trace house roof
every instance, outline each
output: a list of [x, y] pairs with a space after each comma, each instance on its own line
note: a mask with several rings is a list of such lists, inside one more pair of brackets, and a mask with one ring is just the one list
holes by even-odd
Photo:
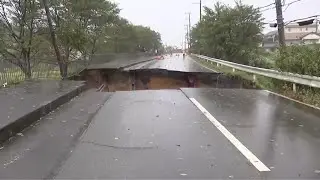
[[301, 39], [311, 34], [316, 34], [314, 35], [320, 36], [320, 33], [311, 32], [306, 34], [302, 36], [301, 35]]
[[310, 34], [308, 33], [285, 33], [285, 39], [288, 40], [299, 40], [304, 36], [307, 34]]
[[[320, 36], [320, 33], [310, 32], [302, 32], [300, 33], [285, 33], [285, 39], [288, 40], [300, 40], [310, 34], [315, 34], [319, 36]], [[265, 34], [264, 36], [264, 40], [265, 42], [269, 41], [270, 36], [277, 35], [278, 35], [277, 29], [276, 31], [271, 31]]]
[[318, 33], [313, 32], [309, 32], [307, 33], [285, 33], [285, 39], [288, 40], [299, 40], [306, 36], [310, 34], [315, 34], [319, 36], [320, 36], [320, 34]]
[[313, 24], [301, 26], [297, 25], [299, 24], [293, 23], [291, 24], [289, 24], [284, 27], [289, 28], [297, 28], [302, 27], [300, 28], [305, 27], [303, 28], [312, 27], [317, 27], [317, 24]]

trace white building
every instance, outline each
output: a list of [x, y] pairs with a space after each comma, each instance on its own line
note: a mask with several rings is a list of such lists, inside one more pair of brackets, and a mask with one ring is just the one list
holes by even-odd
[[299, 26], [299, 25], [295, 23], [293, 24], [289, 24], [285, 26], [285, 31], [286, 35], [288, 33], [306, 33], [317, 32], [317, 26], [316, 24], [312, 24], [303, 26]]
[[[315, 44], [320, 44], [320, 32], [317, 25], [315, 24], [300, 26], [297, 24], [290, 24], [285, 27], [285, 41], [286, 45]], [[267, 51], [275, 49], [278, 45], [278, 34], [277, 30], [268, 33], [264, 35], [263, 46]]]

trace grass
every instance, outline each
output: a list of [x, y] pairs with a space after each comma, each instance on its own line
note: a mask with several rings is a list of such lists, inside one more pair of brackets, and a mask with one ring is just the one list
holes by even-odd
[[[31, 79], [52, 79], [57, 80], [61, 79], [60, 72], [58, 66], [53, 64], [40, 64], [35, 67], [32, 68], [32, 74]], [[20, 68], [14, 66], [10, 68], [4, 68], [4, 69], [0, 74], [0, 89], [5, 82], [8, 86], [20, 83], [26, 80], [24, 73], [22, 72]], [[85, 65], [80, 63], [74, 63], [68, 67], [68, 72], [69, 76], [75, 75], [85, 68]]]
[[232, 68], [225, 66], [221, 65], [219, 66], [215, 63], [208, 62], [205, 60], [197, 58], [194, 58], [196, 61], [209, 68], [218, 72], [222, 72], [223, 73], [230, 78], [243, 80], [244, 81], [250, 83], [254, 82], [254, 83], [256, 87], [274, 92], [308, 104], [314, 105], [315, 106], [320, 107], [320, 90], [317, 88], [310, 87], [302, 85], [297, 85], [297, 90], [295, 93], [292, 89], [293, 85], [292, 83], [274, 79], [258, 75], [256, 75], [256, 80], [254, 81], [253, 76], [253, 74], [237, 70], [233, 72]]
[[[20, 68], [14, 67], [12, 68], [5, 68], [3, 72], [0, 72], [0, 85], [2, 85], [5, 83], [10, 86], [10, 85], [17, 84], [26, 80], [26, 78], [24, 74], [21, 70]], [[60, 79], [60, 73], [58, 69], [57, 68], [43, 67], [41, 68], [34, 68], [34, 71], [33, 69], [31, 79]]]

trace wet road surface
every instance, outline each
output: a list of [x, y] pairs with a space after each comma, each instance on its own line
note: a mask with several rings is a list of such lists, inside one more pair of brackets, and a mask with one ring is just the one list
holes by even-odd
[[99, 58], [96, 58], [95, 62], [91, 64], [87, 67], [88, 70], [99, 69], [117, 69], [124, 68], [133, 64], [134, 64], [138, 63], [155, 59], [155, 57], [153, 56], [141, 55], [137, 55], [135, 56], [126, 56], [114, 58], [103, 57], [103, 56]]
[[129, 67], [124, 69], [124, 70], [128, 71], [130, 70], [149, 69], [162, 69], [170, 71], [189, 72], [213, 73], [217, 73], [201, 65], [192, 59], [191, 57], [187, 56], [184, 59], [181, 53], [178, 57], [175, 54], [171, 56], [167, 54], [163, 60], [155, 60], [148, 62]]
[[200, 111], [197, 111], [195, 107], [181, 91], [177, 90], [161, 90], [155, 91], [117, 92], [111, 98], [101, 109], [92, 122], [86, 133], [81, 139], [79, 144], [74, 151], [72, 155], [62, 167], [57, 179], [91, 179], [98, 178], [102, 179], [113, 178], [140, 178], [151, 178], [155, 179], [180, 178], [186, 177], [191, 178], [253, 178], [257, 179], [262, 175], [246, 162], [246, 160], [223, 136], [206, 118]]
[[319, 154], [320, 150], [320, 113], [315, 111], [308, 111], [300, 108], [291, 102], [262, 90], [221, 89], [182, 89], [189, 97], [193, 97], [230, 131], [234, 135], [264, 163], [272, 170], [265, 175], [269, 179], [320, 179], [320, 158]]
[[[121, 178], [126, 179], [178, 179], [182, 178], [197, 179], [320, 179], [320, 116], [318, 111], [310, 111], [305, 108], [301, 108], [293, 103], [261, 90], [227, 89], [216, 89], [204, 88], [197, 89], [118, 92], [113, 94], [91, 93], [81, 96], [79, 100], [72, 101], [66, 108], [62, 108], [41, 121], [34, 127], [23, 132], [23, 136], [16, 138], [0, 149], [0, 162], [4, 165], [0, 170], [0, 178], [17, 178], [95, 179]], [[262, 164], [250, 161], [255, 156]], [[88, 122], [92, 122], [86, 131], [82, 133]], [[259, 169], [262, 165], [266, 166], [270, 171]], [[95, 113], [99, 108], [98, 104], [104, 104], [99, 111]], [[88, 121], [90, 113], [94, 117]], [[192, 98], [200, 104], [195, 104]]]
[[92, 91], [90, 90], [73, 99], [73, 100], [68, 103], [63, 105], [26, 129], [0, 147], [0, 179], [41, 179], [53, 177], [60, 166], [68, 157], [83, 131], [87, 128], [92, 118], [97, 111], [110, 96], [112, 94]]

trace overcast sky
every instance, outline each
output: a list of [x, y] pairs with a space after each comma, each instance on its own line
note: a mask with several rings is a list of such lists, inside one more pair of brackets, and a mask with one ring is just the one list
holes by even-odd
[[[137, 24], [147, 26], [157, 31], [161, 34], [163, 42], [168, 45], [172, 45], [181, 46], [185, 31], [184, 25], [188, 24], [187, 12], [191, 12], [191, 24], [195, 24], [199, 19], [199, 4], [194, 4], [199, 2], [199, 0], [112, 0], [117, 3], [118, 3], [121, 9], [121, 16], [126, 18], [134, 24]], [[284, 13], [284, 17], [285, 21], [316, 15], [320, 14], [320, 0], [300, 0], [302, 1], [290, 5]], [[242, 0], [243, 3], [253, 5], [257, 7], [263, 6], [274, 2], [274, 0]], [[275, 22], [276, 17], [275, 9], [274, 9], [263, 12], [263, 17], [265, 18], [265, 22], [273, 21]], [[213, 4], [219, 0], [202, 0], [204, 6], [213, 7]], [[220, 0], [220, 2], [231, 5], [234, 5], [234, 0]], [[285, 0], [287, 4], [296, 0]], [[264, 31], [273, 30], [268, 28]]]

